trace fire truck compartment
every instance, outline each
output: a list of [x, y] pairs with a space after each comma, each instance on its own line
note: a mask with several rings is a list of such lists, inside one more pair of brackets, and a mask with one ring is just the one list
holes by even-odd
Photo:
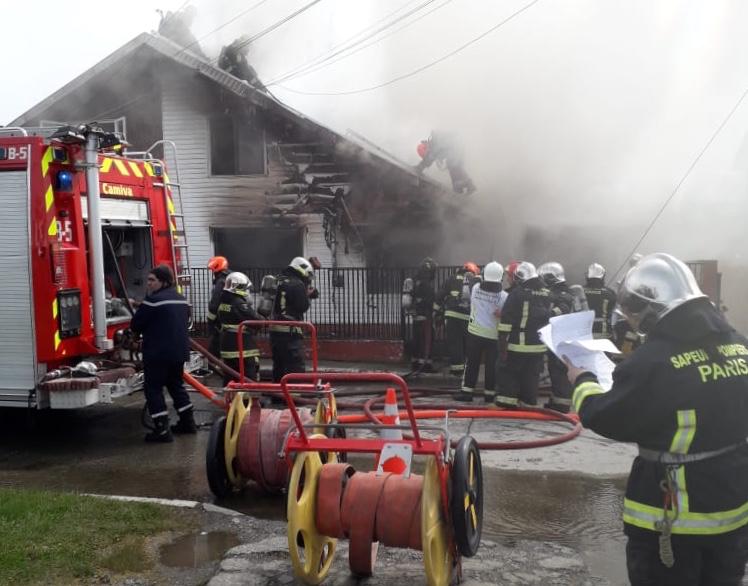
[[120, 226], [104, 225], [103, 229], [104, 237], [104, 265], [107, 301], [107, 325], [129, 321], [131, 317], [126, 301], [126, 297], [141, 299], [145, 297], [147, 275], [153, 265], [153, 258], [150, 226]]

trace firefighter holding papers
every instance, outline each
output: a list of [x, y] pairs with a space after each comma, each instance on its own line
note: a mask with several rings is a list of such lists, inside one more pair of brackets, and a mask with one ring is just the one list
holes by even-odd
[[639, 453], [630, 472], [623, 510], [625, 533], [629, 537], [626, 551], [629, 579], [634, 586], [650, 585], [667, 586], [711, 585], [740, 586], [748, 557], [748, 339], [735, 332], [700, 290], [692, 273], [684, 263], [667, 254], [657, 253], [646, 256], [626, 274], [618, 294], [620, 309], [634, 329], [647, 335], [646, 341], [614, 370], [612, 388], [605, 393], [594, 374], [568, 363], [570, 380], [574, 386], [573, 403], [584, 426], [611, 439], [639, 444]]
[[[151, 270], [147, 277], [147, 295], [138, 308], [131, 323], [132, 331], [143, 336], [144, 391], [148, 410], [154, 424], [154, 430], [144, 437], [147, 442], [173, 442], [172, 433], [197, 433], [193, 412], [193, 406], [186, 391], [182, 380], [184, 364], [189, 358], [189, 341], [188, 334], [189, 306], [187, 300], [175, 290], [174, 274], [168, 265], [159, 265]], [[170, 429], [168, 410], [163, 394], [163, 387], [167, 388], [179, 417], [179, 422]]]

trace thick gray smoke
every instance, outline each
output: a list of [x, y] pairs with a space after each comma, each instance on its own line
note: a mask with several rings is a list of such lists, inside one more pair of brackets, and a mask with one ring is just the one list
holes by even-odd
[[[581, 281], [583, 268], [593, 261], [603, 262], [612, 274], [625, 261], [642, 234], [748, 86], [748, 5], [742, 2], [684, 3], [674, 0], [539, 2], [456, 56], [407, 79], [370, 92], [335, 96], [304, 95], [291, 92], [343, 92], [373, 85], [407, 73], [451, 51], [529, 3], [518, 1], [495, 3], [456, 0], [430, 3], [422, 12], [444, 4], [428, 16], [382, 42], [309, 75], [269, 86], [280, 99], [341, 132], [350, 127], [412, 164], [417, 164], [416, 144], [437, 127], [458, 133], [465, 145], [466, 167], [480, 190], [464, 200], [469, 222], [445, 228], [457, 232], [435, 256], [440, 262], [487, 261], [490, 256], [505, 263], [514, 258], [562, 261], [572, 281]], [[742, 250], [746, 197], [748, 102], [741, 105], [695, 167], [640, 246], [639, 252], [667, 251], [686, 259], [718, 259], [723, 273], [723, 297], [734, 323], [748, 329], [748, 314], [740, 307], [748, 276]], [[325, 0], [275, 33], [257, 42], [249, 59], [266, 83], [349, 37], [398, 7], [413, 8], [418, 2], [394, 1], [349, 2]], [[283, 6], [262, 6], [237, 25], [250, 34], [306, 3], [300, 0]], [[246, 3], [225, 2], [210, 10], [212, 19], [223, 21]], [[428, 172], [448, 184], [447, 174], [433, 168]], [[213, 36], [214, 48], [227, 37]]]

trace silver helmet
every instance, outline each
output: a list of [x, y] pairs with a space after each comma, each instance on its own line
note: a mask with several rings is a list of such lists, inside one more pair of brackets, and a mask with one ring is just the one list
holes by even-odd
[[538, 273], [534, 264], [525, 261], [520, 263], [515, 272], [515, 278], [519, 283], [523, 283], [533, 278], [538, 277]]
[[565, 275], [563, 266], [557, 262], [547, 262], [539, 267], [538, 272], [539, 276], [542, 278], [546, 285], [550, 286], [566, 282]]
[[245, 293], [249, 291], [252, 285], [250, 280], [244, 273], [238, 272], [231, 272], [226, 278], [224, 285], [224, 289], [234, 293]]
[[634, 329], [642, 333], [646, 333], [667, 314], [687, 301], [707, 297], [700, 289], [693, 274], [686, 264], [671, 255], [663, 253], [655, 253], [643, 257], [638, 263], [628, 271], [619, 289], [618, 302], [621, 311]]
[[606, 270], [603, 265], [597, 263], [593, 263], [589, 265], [586, 273], [587, 279], [604, 279], [606, 274]]

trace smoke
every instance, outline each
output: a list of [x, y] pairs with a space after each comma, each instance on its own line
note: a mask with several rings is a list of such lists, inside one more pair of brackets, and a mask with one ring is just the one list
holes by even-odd
[[[595, 260], [608, 267], [611, 280], [680, 181], [687, 178], [638, 248], [640, 252], [666, 251], [686, 259], [716, 258], [723, 270], [723, 296], [731, 310], [738, 310], [738, 295], [748, 284], [748, 273], [743, 255], [742, 219], [746, 213], [746, 183], [748, 102], [741, 105], [690, 173], [689, 168], [748, 87], [748, 36], [744, 31], [748, 6], [739, 0], [688, 4], [673, 0], [538, 2], [491, 34], [435, 67], [374, 91], [347, 95], [307, 95], [291, 92], [342, 92], [370, 86], [402, 75], [444, 55], [526, 5], [527, 1], [492, 3], [452, 0], [400, 33], [331, 66], [269, 88], [284, 102], [342, 133], [350, 127], [413, 165], [418, 163], [415, 146], [435, 128], [456, 132], [465, 146], [465, 167], [479, 189], [460, 204], [465, 216], [459, 221], [444, 212], [444, 246], [433, 254], [442, 263], [526, 258], [537, 263], [555, 259], [565, 264], [570, 281], [581, 281], [584, 267]], [[266, 82], [336, 45], [392, 10], [412, 2], [385, 0], [355, 3], [327, 0], [255, 44], [249, 59]], [[251, 33], [306, 3], [301, 1], [274, 8], [263, 7], [236, 29]], [[240, 9], [240, 3], [223, 1], [210, 15], [219, 22]], [[448, 175], [433, 167], [427, 173], [449, 185]], [[214, 35], [214, 50], [231, 35]], [[748, 326], [748, 316], [737, 319]]]

